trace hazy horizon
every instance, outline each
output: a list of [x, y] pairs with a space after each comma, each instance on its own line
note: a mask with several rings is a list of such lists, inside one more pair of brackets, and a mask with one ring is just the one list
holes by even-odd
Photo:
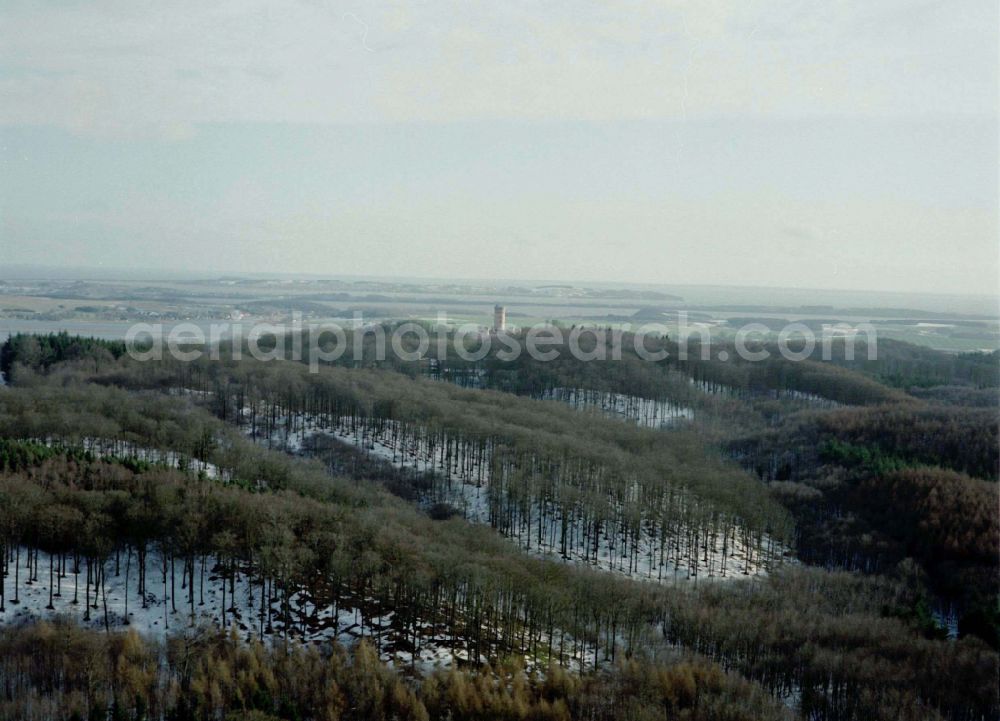
[[763, 6], [647, 4], [625, 13], [608, 8], [506, 5], [474, 10], [454, 2], [412, 8], [304, 2], [277, 8], [264, 3], [164, 7], [117, 3], [38, 8], [18, 2], [0, 8], [0, 267], [21, 264], [206, 272], [478, 278], [831, 289], [998, 296], [997, 177], [997, 8], [980, 3], [871, 3], [833, 8], [786, 2]]
[[[428, 293], [440, 286], [492, 286], [500, 290], [510, 287], [524, 286], [537, 288], [546, 285], [565, 285], [580, 288], [618, 288], [636, 290], [652, 290], [680, 295], [686, 307], [739, 305], [784, 306], [829, 306], [842, 309], [858, 308], [907, 309], [918, 311], [949, 312], [964, 315], [1000, 318], [1000, 297], [995, 294], [949, 293], [934, 291], [890, 291], [875, 289], [809, 288], [791, 286], [727, 285], [700, 283], [649, 283], [578, 278], [509, 278], [439, 277], [413, 275], [329, 274], [302, 272], [236, 272], [214, 269], [196, 271], [141, 268], [126, 269], [92, 267], [11, 265], [0, 267], [0, 281], [32, 281], [116, 283], [161, 282], [197, 283], [228, 278], [243, 278], [253, 280], [306, 280], [311, 282], [338, 281], [353, 283], [369, 282], [426, 285]], [[501, 292], [494, 300], [498, 302], [510, 302]]]

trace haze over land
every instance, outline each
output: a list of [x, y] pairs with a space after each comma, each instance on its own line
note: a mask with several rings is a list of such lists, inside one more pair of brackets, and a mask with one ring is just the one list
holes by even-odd
[[625, 9], [504, 4], [474, 9], [450, 1], [421, 6], [238, 3], [155, 6], [122, 2], [97, 5], [7, 3], [0, 11], [0, 209], [0, 265], [44, 262], [73, 267], [418, 276], [739, 285], [997, 294], [997, 6], [993, 3], [884, 2], [820, 8], [789, 2], [735, 6], [729, 3], [644, 5]]

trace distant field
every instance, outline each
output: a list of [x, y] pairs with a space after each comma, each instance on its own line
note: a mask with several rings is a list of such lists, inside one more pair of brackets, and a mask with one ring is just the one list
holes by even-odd
[[739, 328], [752, 321], [769, 327], [769, 333], [755, 337], [773, 340], [788, 322], [803, 322], [819, 333], [823, 323], [874, 323], [880, 336], [956, 353], [1000, 348], [997, 313], [984, 299], [825, 292], [806, 294], [792, 290], [690, 287], [668, 292], [641, 287], [605, 287], [598, 284], [581, 285], [513, 283], [446, 283], [375, 280], [268, 279], [236, 277], [194, 281], [26, 280], [0, 282], [0, 332], [70, 330], [86, 335], [121, 337], [132, 322], [208, 322], [224, 320], [287, 322], [297, 317], [306, 322], [360, 317], [366, 320], [409, 319], [435, 323], [442, 315], [449, 324], [492, 325], [493, 304], [505, 304], [509, 326], [524, 327], [549, 322], [631, 329], [654, 323], [676, 338], [680, 312], [687, 313], [686, 324], [693, 331], [710, 327], [713, 340], [732, 340]]

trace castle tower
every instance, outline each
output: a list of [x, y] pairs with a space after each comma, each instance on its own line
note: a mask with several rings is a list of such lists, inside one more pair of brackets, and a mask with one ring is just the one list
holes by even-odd
[[504, 331], [506, 328], [506, 310], [504, 306], [497, 304], [494, 308], [494, 317], [493, 330], [496, 332]]

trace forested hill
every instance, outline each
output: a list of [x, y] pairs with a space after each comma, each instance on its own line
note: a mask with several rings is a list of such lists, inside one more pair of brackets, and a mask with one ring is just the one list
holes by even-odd
[[[541, 361], [524, 352], [512, 361], [501, 356], [504, 346], [495, 342], [481, 360], [467, 361], [455, 355], [453, 335], [447, 335], [447, 353], [439, 358], [439, 335], [431, 330], [428, 352], [438, 372], [477, 377], [483, 386], [536, 396], [555, 387], [580, 387], [655, 398], [682, 394], [678, 380], [714, 385], [744, 396], [780, 391], [798, 391], [853, 405], [900, 402], [919, 397], [966, 405], [995, 405], [1000, 399], [1000, 353], [947, 353], [890, 339], [880, 339], [870, 359], [868, 345], [860, 340], [850, 347], [837, 339], [829, 345], [830, 360], [824, 360], [826, 349], [819, 343], [805, 360], [788, 360], [774, 344], [750, 345], [749, 351], [769, 356], [761, 361], [746, 361], [732, 344], [717, 343], [703, 349], [695, 340], [683, 347], [669, 340], [649, 336], [640, 341], [626, 332], [619, 338], [620, 358], [613, 358], [610, 340], [604, 356], [580, 360], [574, 357], [569, 341], [561, 335], [558, 341], [543, 337], [545, 353], [555, 352], [556, 359]], [[12, 380], [16, 364], [43, 370], [58, 362], [86, 358], [97, 364], [123, 356], [125, 343], [59, 334], [47, 335], [16, 334], [0, 347], [0, 372]], [[350, 330], [345, 334], [348, 348], [363, 348], [362, 366], [391, 368], [412, 375], [426, 373], [426, 362], [401, 361], [392, 354], [377, 361], [375, 333], [367, 330], [358, 340]], [[584, 354], [592, 355], [596, 348], [594, 335], [582, 334], [575, 343]], [[651, 354], [666, 354], [662, 360], [647, 360], [636, 354], [637, 343]], [[360, 362], [347, 352], [334, 362], [352, 367]], [[301, 340], [308, 362], [309, 336], [305, 332]], [[331, 339], [320, 339], [319, 347], [329, 350]], [[290, 337], [283, 340], [289, 352], [292, 344]], [[265, 337], [260, 348], [272, 348]], [[789, 351], [803, 351], [792, 342]], [[524, 343], [523, 334], [512, 339]]]
[[[943, 388], [980, 390], [1000, 388], [1000, 352], [948, 353], [885, 338], [869, 344], [860, 336], [853, 344], [837, 337], [826, 343], [820, 340], [807, 350], [801, 341], [789, 340], [784, 354], [778, 344], [747, 342], [742, 351], [731, 342], [716, 340], [704, 347], [695, 336], [685, 345], [664, 337], [617, 333], [609, 329], [579, 329], [571, 342], [569, 332], [542, 329], [534, 335], [548, 359], [542, 361], [526, 352], [511, 360], [505, 352], [508, 342], [494, 339], [484, 350], [481, 339], [468, 340], [466, 357], [482, 356], [479, 360], [467, 360], [456, 354], [454, 335], [448, 332], [443, 355], [438, 341], [442, 334], [432, 328], [429, 332], [428, 356], [454, 369], [485, 371], [491, 385], [507, 384], [507, 389], [533, 394], [553, 385], [577, 385], [654, 397], [664, 386], [666, 371], [676, 370], [693, 379], [724, 385], [740, 393], [792, 390], [814, 393], [842, 403], [865, 404], [904, 400], [910, 391]], [[347, 333], [348, 347], [363, 346], [366, 364], [379, 364], [414, 373], [414, 364], [391, 357], [377, 362], [377, 335], [369, 328], [360, 340]], [[508, 341], [525, 345], [528, 335], [514, 332]], [[338, 363], [355, 363], [354, 354], [346, 354]], [[325, 336], [318, 344], [326, 350], [334, 345]], [[589, 358], [582, 361], [574, 357], [573, 347]], [[304, 347], [310, 345], [306, 333]], [[636, 349], [645, 350], [643, 358]], [[386, 334], [394, 329], [389, 323]]]
[[[424, 378], [433, 368], [319, 368], [288, 361], [137, 361], [98, 344], [17, 340], [3, 350], [14, 384], [0, 390], [0, 517], [5, 579], [0, 600], [0, 675], [10, 693], [0, 698], [0, 718], [484, 719], [779, 719], [978, 719], [998, 717], [996, 415], [987, 409], [916, 397], [919, 384], [889, 384], [876, 370], [816, 362], [761, 371], [741, 364], [639, 364], [636, 357], [605, 376], [583, 364], [484, 369], [498, 389], [465, 388]], [[625, 415], [531, 397], [540, 389], [562, 387], [684, 404], [693, 411], [650, 428]], [[959, 365], [941, 386], [985, 391]]]
[[[390, 372], [325, 367], [312, 374], [302, 363], [243, 361], [162, 362], [155, 367], [133, 361], [89, 376], [94, 381], [131, 389], [180, 388], [206, 395], [217, 415], [245, 428], [252, 435], [270, 439], [309, 425], [356, 437], [361, 445], [379, 444], [404, 458], [416, 454], [434, 472], [423, 479], [432, 494], [454, 505], [483, 505], [482, 517], [491, 525], [530, 549], [540, 545], [563, 557], [579, 556], [597, 563], [609, 553], [620, 555], [631, 571], [657, 576], [683, 568], [694, 573], [713, 555], [694, 552], [707, 536], [727, 560], [737, 550], [746, 569], [779, 560], [791, 532], [785, 511], [769, 497], [765, 486], [706, 447], [696, 433], [682, 430], [668, 436], [594, 415], [582, 415], [560, 404], [539, 402], [503, 393], [470, 390]], [[613, 539], [602, 548], [602, 537]]]

